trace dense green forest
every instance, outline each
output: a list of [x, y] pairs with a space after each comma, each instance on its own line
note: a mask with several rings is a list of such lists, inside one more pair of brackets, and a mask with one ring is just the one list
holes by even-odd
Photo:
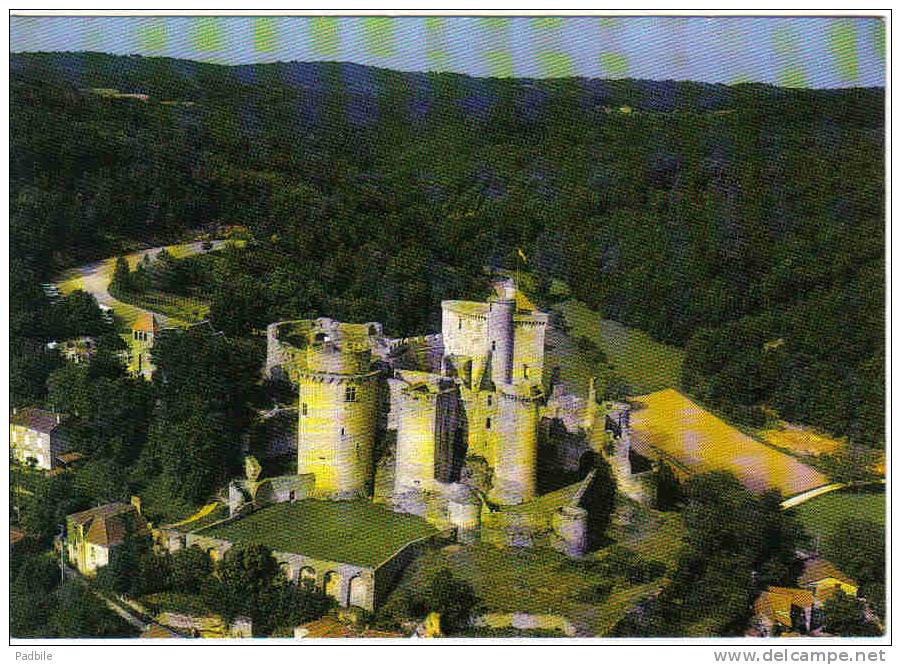
[[[42, 343], [61, 334], [38, 286], [56, 269], [140, 242], [159, 242], [208, 224], [245, 226], [252, 240], [227, 261], [194, 261], [194, 280], [210, 292], [213, 326], [238, 337], [277, 318], [315, 313], [354, 320], [382, 320], [391, 333], [434, 331], [440, 298], [475, 294], [484, 286], [485, 267], [511, 267], [518, 247], [540, 275], [566, 280], [576, 297], [616, 320], [686, 348], [683, 388], [741, 422], [758, 422], [767, 406], [788, 419], [815, 425], [865, 445], [881, 446], [884, 438], [884, 90], [790, 90], [755, 84], [731, 86], [649, 81], [475, 79], [459, 75], [401, 73], [341, 63], [288, 63], [231, 67], [166, 59], [72, 53], [11, 56], [11, 352], [13, 403], [43, 401], [51, 367]], [[99, 94], [100, 87], [150, 95], [147, 101]]]

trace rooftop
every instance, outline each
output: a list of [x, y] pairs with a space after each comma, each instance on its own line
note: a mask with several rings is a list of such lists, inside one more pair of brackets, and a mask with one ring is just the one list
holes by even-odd
[[123, 542], [131, 526], [137, 536], [149, 533], [146, 522], [133, 505], [122, 503], [112, 503], [69, 515], [68, 519], [75, 524], [83, 526], [85, 530], [85, 537], [88, 542], [105, 547]]
[[10, 544], [15, 545], [24, 540], [26, 534], [24, 530], [20, 528], [11, 526], [10, 527], [9, 531], [10, 535]]
[[419, 517], [397, 513], [366, 501], [340, 502], [320, 501], [308, 499], [292, 503], [281, 503], [264, 508], [235, 521], [201, 530], [202, 535], [235, 543], [264, 545], [275, 551], [296, 553], [322, 560], [340, 562], [374, 568], [387, 560], [406, 544], [437, 533], [436, 529]]
[[142, 311], [135, 320], [131, 327], [134, 330], [146, 331], [155, 333], [157, 331], [158, 327], [156, 316], [150, 312], [146, 311]]
[[813, 603], [813, 597], [810, 591], [795, 588], [777, 587], [768, 587], [756, 600], [754, 604], [754, 610], [756, 614], [769, 617], [773, 621], [790, 628], [793, 626], [791, 611], [793, 606], [805, 609], [810, 608]]
[[802, 572], [798, 580], [799, 584], [806, 586], [829, 578], [833, 578], [851, 586], [857, 587], [857, 582], [852, 578], [841, 571], [833, 564], [828, 560], [821, 558], [814, 558], [806, 561]]
[[23, 426], [27, 428], [45, 433], [50, 433], [60, 426], [67, 417], [65, 414], [61, 414], [36, 408], [14, 408], [10, 416], [10, 424]]

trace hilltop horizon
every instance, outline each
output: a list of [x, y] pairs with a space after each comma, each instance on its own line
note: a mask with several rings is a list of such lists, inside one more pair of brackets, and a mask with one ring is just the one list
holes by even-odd
[[766, 89], [790, 91], [813, 91], [834, 92], [858, 90], [885, 90], [885, 85], [855, 85], [826, 87], [806, 86], [785, 86], [763, 81], [714, 82], [697, 79], [665, 78], [587, 76], [581, 75], [551, 76], [540, 77], [530, 76], [500, 76], [482, 75], [451, 71], [403, 69], [362, 63], [351, 60], [313, 59], [277, 60], [241, 63], [212, 62], [193, 58], [139, 53], [121, 54], [106, 51], [84, 50], [51, 50], [47, 51], [10, 51], [11, 56], [95, 55], [116, 58], [136, 58], [148, 60], [183, 62], [196, 65], [234, 69], [292, 65], [316, 66], [325, 65], [351, 67], [407, 75], [459, 77], [481, 81], [537, 82], [560, 81], [589, 81], [670, 84], [691, 84], [705, 87], [738, 89], [745, 88]]

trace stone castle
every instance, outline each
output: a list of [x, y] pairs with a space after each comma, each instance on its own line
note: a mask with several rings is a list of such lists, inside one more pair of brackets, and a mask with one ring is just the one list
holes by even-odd
[[[290, 381], [298, 391], [297, 474], [315, 477], [315, 497], [336, 500], [373, 497], [392, 505], [395, 510], [418, 514], [437, 524], [454, 526], [461, 531], [477, 528], [484, 506], [500, 509], [530, 502], [537, 494], [539, 432], [543, 418], [551, 408], [543, 387], [545, 336], [550, 316], [537, 310], [509, 279], [496, 282], [487, 302], [443, 301], [441, 334], [399, 339], [384, 336], [380, 323], [352, 324], [326, 319], [278, 322], [268, 326], [267, 376]], [[476, 459], [488, 478], [477, 482], [467, 467]]]

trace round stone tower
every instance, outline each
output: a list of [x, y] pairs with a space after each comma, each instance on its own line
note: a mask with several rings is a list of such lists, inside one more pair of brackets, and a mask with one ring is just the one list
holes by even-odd
[[499, 435], [495, 451], [493, 484], [489, 496], [491, 501], [504, 505], [515, 505], [532, 499], [536, 494], [539, 409], [541, 390], [536, 386], [527, 385], [515, 386], [503, 386], [498, 395]]
[[491, 378], [496, 387], [511, 383], [512, 377], [514, 342], [514, 327], [513, 318], [516, 306], [515, 296], [504, 290], [502, 294], [489, 300], [488, 305], [487, 329], [488, 335], [488, 350], [491, 360]]
[[482, 501], [472, 489], [460, 484], [452, 484], [445, 487], [445, 496], [447, 500], [447, 518], [449, 523], [456, 528], [456, 535], [459, 542], [470, 544], [478, 540], [481, 520]]
[[588, 512], [582, 507], [566, 505], [557, 509], [552, 518], [552, 527], [559, 540], [555, 547], [569, 556], [580, 557], [584, 555], [588, 548]]
[[298, 474], [312, 473], [315, 477], [315, 492], [317, 496], [342, 499], [368, 496], [373, 470], [372, 457], [377, 425], [378, 391], [378, 371], [371, 371], [371, 358], [369, 349], [342, 342], [326, 341], [312, 344], [306, 350], [306, 366], [298, 372], [299, 385]]

